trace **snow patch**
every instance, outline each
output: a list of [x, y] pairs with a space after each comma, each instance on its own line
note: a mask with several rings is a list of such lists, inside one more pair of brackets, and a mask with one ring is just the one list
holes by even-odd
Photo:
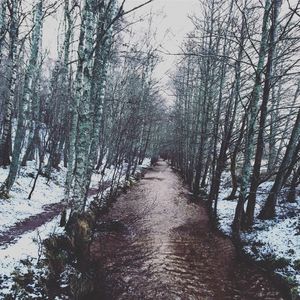
[[[64, 168], [59, 172], [55, 171], [51, 174], [52, 178], [49, 183], [47, 178], [40, 176], [37, 181], [35, 189], [30, 200], [28, 198], [30, 192], [32, 188], [34, 177], [38, 171], [35, 163], [28, 163], [28, 166], [21, 168], [19, 175], [10, 193], [10, 199], [0, 199], [0, 232], [5, 230], [16, 223], [29, 217], [40, 213], [44, 211], [43, 206], [61, 202], [64, 196], [64, 191], [63, 187], [66, 170]], [[0, 168], [0, 186], [4, 182], [8, 175], [9, 169]]]
[[[274, 182], [269, 181], [260, 185], [257, 195], [257, 201], [255, 209], [255, 218], [252, 232], [245, 232], [240, 235], [245, 246], [244, 247], [245, 251], [254, 259], [258, 261], [271, 261], [274, 265], [275, 271], [294, 285], [298, 287], [298, 294], [300, 291], [300, 227], [299, 219], [300, 209], [300, 196], [295, 203], [286, 203], [284, 196], [284, 190], [282, 197], [280, 197], [276, 210], [277, 217], [273, 220], [259, 220], [257, 217]], [[219, 196], [217, 213], [220, 230], [226, 235], [231, 236], [232, 232], [231, 227], [234, 217], [237, 200], [224, 200], [229, 195], [231, 190], [227, 183], [229, 174], [225, 173], [222, 178], [222, 187]]]

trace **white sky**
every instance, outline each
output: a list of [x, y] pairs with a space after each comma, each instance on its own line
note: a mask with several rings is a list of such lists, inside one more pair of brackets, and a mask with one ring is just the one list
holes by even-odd
[[[198, 0], [154, 0], [153, 3], [149, 4], [129, 15], [127, 15], [127, 20], [136, 20], [144, 16], [144, 21], [136, 24], [132, 25], [132, 30], [138, 34], [143, 33], [143, 31], [147, 30], [148, 24], [147, 16], [152, 12], [152, 26], [154, 31], [156, 31], [156, 46], [161, 44], [163, 50], [173, 53], [178, 52], [179, 48], [183, 41], [186, 34], [191, 31], [193, 27], [188, 17], [190, 15], [195, 14], [199, 14], [200, 5]], [[60, 30], [59, 27], [59, 16], [52, 16], [47, 18], [44, 24], [43, 47], [49, 51], [49, 56], [53, 58], [57, 56], [57, 34]], [[166, 94], [170, 94], [166, 86], [169, 79], [168, 74], [173, 71], [176, 59], [175, 56], [160, 54], [162, 61], [158, 66], [155, 73], [155, 77], [161, 80], [161, 84], [165, 86], [162, 91], [165, 97], [169, 98]], [[126, 11], [143, 3], [147, 0], [127, 0], [125, 3], [125, 11]]]
[[[198, 0], [154, 0], [152, 3], [142, 8], [134, 14], [138, 16], [142, 16], [152, 11], [153, 13], [153, 26], [157, 31], [157, 44], [161, 44], [163, 49], [167, 52], [174, 53], [178, 52], [186, 34], [193, 29], [192, 23], [187, 16], [195, 14], [200, 15], [198, 11], [200, 7]], [[157, 78], [162, 80], [162, 84], [166, 85], [168, 81], [168, 73], [172, 72], [174, 69], [177, 57], [175, 56], [160, 54], [163, 61], [158, 66], [155, 74]], [[144, 2], [143, 0], [128, 0], [124, 10], [127, 10]], [[137, 31], [145, 25], [146, 21], [142, 24], [133, 25]], [[169, 91], [165, 92], [169, 94]]]

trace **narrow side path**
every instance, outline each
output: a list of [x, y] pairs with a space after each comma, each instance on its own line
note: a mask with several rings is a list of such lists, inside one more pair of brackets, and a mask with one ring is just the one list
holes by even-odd
[[92, 247], [95, 259], [100, 260], [104, 266], [105, 284], [104, 294], [98, 295], [98, 299], [144, 299], [250, 299], [283, 299], [278, 291], [269, 280], [254, 266], [238, 261], [234, 247], [231, 241], [210, 229], [208, 216], [204, 206], [191, 202], [188, 197], [188, 192], [182, 185], [181, 181], [178, 177], [165, 162], [159, 161], [158, 165], [148, 172], [142, 181], [126, 194], [121, 196], [113, 206], [106, 220], [119, 220], [124, 227], [120, 226], [108, 232], [99, 233]]
[[0, 247], [7, 247], [12, 244], [16, 243], [17, 240], [24, 234], [33, 231], [37, 229], [41, 226], [49, 222], [59, 215], [64, 208], [65, 208], [65, 204], [62, 202], [58, 202], [60, 203], [56, 203], [43, 206], [44, 211], [40, 213], [19, 221], [4, 231], [0, 231]]
[[[51, 221], [56, 217], [60, 215], [63, 210], [68, 207], [65, 202], [65, 200], [62, 200], [59, 202], [46, 205], [43, 205], [43, 211], [37, 214], [34, 214], [28, 217], [18, 221], [10, 227], [5, 228], [5, 230], [0, 231], [0, 248], [5, 248], [11, 245], [16, 243], [24, 234], [37, 230], [41, 226]], [[90, 189], [88, 195], [89, 197], [96, 196], [100, 189], [104, 189], [109, 186], [110, 182], [106, 181], [99, 187]]]

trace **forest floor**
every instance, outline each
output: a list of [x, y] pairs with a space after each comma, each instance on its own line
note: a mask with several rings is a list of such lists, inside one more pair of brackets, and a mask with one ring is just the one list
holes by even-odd
[[[28, 263], [33, 267], [40, 258], [41, 252], [41, 241], [49, 236], [50, 234], [63, 232], [59, 225], [60, 212], [64, 204], [62, 200], [64, 196], [64, 180], [66, 170], [62, 167], [60, 171], [54, 171], [50, 180], [42, 176], [39, 177], [31, 199], [28, 199], [37, 170], [36, 162], [28, 162], [27, 167], [22, 167], [16, 182], [11, 191], [9, 199], [0, 199], [0, 299], [5, 294], [11, 294], [11, 287], [14, 285], [13, 274], [20, 274], [28, 272]], [[0, 168], [0, 184], [4, 181], [8, 174], [9, 169]]]
[[[24, 277], [28, 273], [28, 269], [38, 273], [36, 267], [43, 255], [41, 242], [53, 234], [63, 234], [63, 228], [59, 227], [61, 211], [67, 204], [63, 201], [64, 195], [64, 186], [66, 170], [62, 165], [59, 171], [53, 171], [50, 180], [43, 176], [39, 176], [35, 189], [30, 200], [28, 198], [37, 170], [37, 165], [35, 161], [33, 162], [29, 162], [27, 166], [21, 168], [17, 180], [10, 193], [9, 199], [0, 199], [0, 299], [6, 295], [10, 295], [18, 277]], [[104, 176], [95, 173], [92, 178], [91, 187], [89, 193], [88, 204], [92, 201], [94, 196], [101, 190], [104, 194], [110, 191], [110, 182], [115, 170], [112, 168], [106, 170]], [[0, 185], [6, 179], [9, 169], [0, 168]], [[150, 165], [150, 159], [145, 159], [144, 163], [136, 169], [136, 173], [139, 173]], [[30, 299], [36, 298], [39, 294], [33, 289], [32, 294], [29, 295]], [[120, 185], [126, 184], [125, 179], [125, 173], [120, 177]], [[126, 165], [124, 165], [124, 170], [126, 170]]]
[[98, 233], [92, 247], [93, 258], [102, 263], [106, 280], [103, 293], [94, 299], [233, 299], [283, 299], [281, 293], [274, 285], [269, 276], [254, 265], [250, 264], [239, 258], [231, 240], [212, 229], [204, 203], [196, 203], [192, 200], [180, 179], [165, 162], [160, 161], [153, 169], [147, 172], [144, 178], [126, 194], [122, 195], [115, 203], [100, 225], [103, 228], [103, 222], [114, 224], [111, 229]]
[[[257, 194], [254, 223], [252, 230], [241, 233], [242, 246], [245, 253], [263, 267], [268, 269], [286, 282], [294, 298], [300, 299], [300, 200], [300, 194], [298, 189], [295, 203], [290, 203], [286, 201], [288, 188], [283, 188], [280, 194], [276, 208], [276, 218], [272, 220], [260, 220], [258, 217], [260, 211], [273, 184], [272, 180], [260, 184]], [[225, 200], [231, 191], [231, 177], [229, 173], [223, 173], [222, 186], [219, 196], [218, 203], [218, 228], [227, 236], [232, 237], [231, 225], [234, 217], [237, 200]]]

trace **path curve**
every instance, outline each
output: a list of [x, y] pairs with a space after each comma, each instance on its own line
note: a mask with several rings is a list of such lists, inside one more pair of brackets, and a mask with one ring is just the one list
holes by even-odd
[[61, 213], [66, 206], [63, 202], [46, 205], [43, 206], [43, 211], [38, 214], [29, 216], [29, 217], [24, 219], [17, 222], [13, 225], [2, 231], [0, 231], [0, 247], [7, 247], [12, 244], [15, 244], [22, 236], [22, 235], [33, 231], [37, 229], [41, 226], [49, 222]]
[[202, 299], [283, 299], [280, 294], [267, 277], [255, 267], [237, 259], [235, 248], [230, 240], [213, 231], [210, 227], [207, 212], [203, 205], [196, 204], [189, 200], [187, 190], [183, 187], [180, 179], [165, 162], [159, 161], [158, 165], [148, 172], [142, 181], [126, 194], [121, 196], [113, 206], [105, 220], [120, 220], [128, 230], [120, 230], [103, 233], [99, 233], [92, 247], [94, 258], [102, 262], [106, 280], [104, 294], [98, 295], [98, 299], [128, 299], [132, 300], [155, 299]]
[[[37, 230], [41, 226], [47, 224], [45, 223], [51, 222], [54, 218], [59, 216], [63, 211], [69, 207], [64, 199], [59, 202], [46, 205], [42, 207], [43, 211], [39, 213], [34, 215], [30, 215], [30, 216], [22, 220], [17, 221], [16, 223], [6, 228], [0, 232], [0, 248], [6, 248], [15, 243], [25, 234]], [[100, 187], [94, 188], [90, 188], [88, 194], [88, 198], [96, 195], [110, 185], [110, 181], [104, 181]]]

